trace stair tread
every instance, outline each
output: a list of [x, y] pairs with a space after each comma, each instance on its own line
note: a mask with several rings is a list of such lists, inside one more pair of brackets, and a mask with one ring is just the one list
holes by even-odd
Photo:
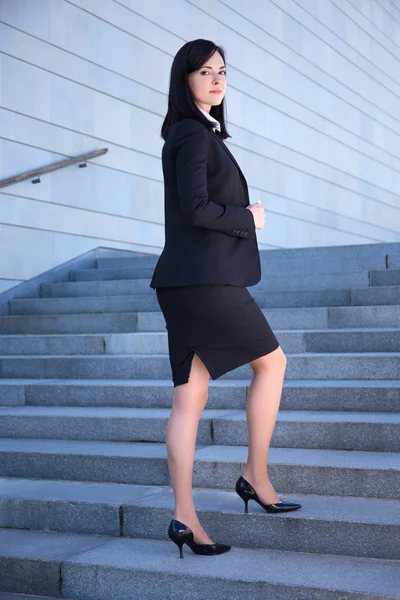
[[[376, 291], [378, 290], [383, 293], [388, 291], [392, 292], [400, 289], [400, 285], [374, 285], [372, 286], [366, 286], [335, 288], [326, 287], [322, 289], [317, 288], [301, 289], [277, 289], [275, 290], [249, 287], [249, 290], [252, 295], [259, 295], [272, 296], [278, 294], [303, 294], [318, 293], [322, 295], [336, 294], [354, 292]], [[98, 300], [113, 299], [125, 299], [129, 298], [131, 300], [154, 297], [155, 295], [150, 286], [148, 291], [132, 292], [121, 294], [86, 295], [82, 294], [71, 296], [58, 296], [24, 297], [14, 298], [8, 302], [15, 303], [22, 303], [20, 302], [33, 303], [39, 301], [46, 302], [50, 302], [62, 300], [66, 300], [70, 301], [78, 299]], [[92, 286], [95, 284], [111, 284], [115, 291], [115, 284], [122, 283], [136, 282], [141, 280], [135, 279], [130, 280], [124, 279], [105, 279], [99, 280], [65, 282], [61, 285], [76, 286]], [[329, 307], [331, 306], [277, 307], [268, 307], [268, 310], [288, 310], [346, 308], [365, 308], [364, 305], [346, 305]], [[384, 306], [398, 306], [398, 304], [389, 304]], [[373, 306], [383, 306], [379, 305], [367, 305], [368, 307]], [[151, 312], [159, 312], [157, 311], [148, 311]]]
[[[154, 508], [166, 508], [174, 510], [173, 489], [169, 486], [141, 485], [133, 484], [107, 483], [17, 478], [0, 478], [0, 499], [21, 499], [82, 503], [139, 506], [148, 506]], [[392, 499], [368, 498], [349, 496], [322, 496], [315, 494], [296, 493], [295, 494], [286, 493], [279, 497], [284, 500], [302, 503], [302, 510], [276, 515], [272, 518], [298, 519], [332, 521], [342, 521], [353, 523], [383, 524], [400, 527], [400, 500]], [[193, 495], [197, 510], [215, 512], [222, 514], [243, 513], [242, 501], [234, 490], [234, 481], [231, 489], [216, 489], [193, 487]], [[250, 512], [254, 517], [261, 518], [266, 514], [262, 508], [252, 502]]]
[[[77, 386], [118, 386], [141, 387], [150, 385], [159, 387], [166, 386], [172, 386], [171, 379], [117, 379], [68, 379], [46, 378], [41, 379], [19, 378], [0, 378], [0, 386], [11, 385], [30, 385], [41, 386], [45, 385], [54, 386], [68, 386], [72, 385]], [[350, 388], [358, 387], [373, 388], [400, 388], [400, 380], [358, 380], [354, 379], [350, 380], [328, 380], [312, 379], [297, 380], [293, 379], [291, 380], [284, 380], [283, 387], [293, 388], [298, 387], [327, 387]], [[210, 380], [209, 387], [217, 387], [248, 386], [251, 380], [247, 379], [221, 380]]]
[[229, 552], [216, 556], [211, 560], [197, 557], [185, 546], [185, 560], [179, 560], [178, 548], [169, 540], [158, 540], [138, 538], [124, 538], [114, 539], [104, 536], [4, 529], [0, 533], [0, 556], [19, 558], [29, 558], [44, 561], [55, 561], [69, 566], [62, 583], [68, 585], [68, 580], [74, 577], [73, 565], [79, 566], [81, 572], [87, 569], [90, 573], [94, 567], [101, 578], [114, 569], [120, 578], [126, 570], [131, 573], [141, 571], [180, 576], [215, 578], [226, 583], [239, 581], [291, 586], [322, 590], [329, 590], [376, 594], [380, 597], [389, 596], [395, 599], [400, 587], [400, 561], [320, 554], [266, 549], [233, 547]]
[[[201, 561], [185, 546], [185, 561], [178, 560], [178, 548], [167, 539], [168, 515], [174, 508], [174, 496], [167, 472], [167, 448], [161, 436], [141, 435], [149, 427], [159, 431], [170, 415], [169, 394], [173, 384], [163, 365], [168, 357], [163, 341], [167, 336], [155, 298], [155, 291], [149, 287], [151, 266], [105, 264], [93, 268], [72, 268], [76, 281], [46, 282], [39, 287], [42, 296], [10, 299], [6, 310], [16, 314], [0, 314], [2, 351], [15, 354], [0, 354], [0, 370], [11, 375], [68, 374], [133, 376], [124, 366], [133, 360], [144, 379], [118, 379], [0, 378], [0, 400], [16, 403], [12, 406], [0, 406], [6, 435], [38, 435], [34, 438], [0, 437], [0, 459], [5, 466], [0, 479], [0, 503], [17, 519], [0, 521], [0, 558], [14, 559], [13, 568], [23, 567], [24, 558], [40, 570], [44, 564], [55, 571], [56, 586], [68, 597], [88, 595], [91, 578], [96, 577], [96, 594], [102, 583], [125, 585], [141, 572], [158, 582], [169, 576], [171, 586], [185, 575], [197, 578], [200, 593], [207, 585], [222, 585], [221, 591], [237, 589], [237, 581], [262, 594], [307, 598], [338, 597], [400, 600], [400, 561], [397, 538], [400, 531], [400, 452], [270, 447], [267, 460], [275, 472], [283, 472], [282, 489], [304, 491], [299, 493], [284, 493], [281, 499], [302, 504], [302, 510], [269, 516], [253, 501], [247, 515], [235, 489], [235, 476], [247, 461], [248, 446], [212, 444], [215, 440], [238, 444], [246, 420], [245, 395], [251, 381], [244, 369], [237, 379], [209, 380], [213, 399], [226, 408], [205, 407], [200, 417], [203, 421], [214, 419], [215, 437], [204, 436], [195, 447], [195, 482], [193, 496], [196, 508], [210, 519], [219, 518], [221, 533], [231, 522], [248, 523], [258, 532], [260, 518], [266, 518], [265, 533], [285, 527], [302, 540], [302, 545], [280, 544], [281, 536], [269, 537], [269, 550], [237, 537], [230, 553]], [[285, 399], [298, 410], [281, 409], [277, 415], [280, 430], [323, 433], [353, 430], [370, 433], [380, 441], [385, 432], [394, 437], [400, 424], [399, 400], [400, 374], [396, 371], [400, 355], [399, 266], [360, 262], [355, 255], [350, 270], [328, 268], [318, 272], [321, 282], [310, 281], [314, 271], [264, 272], [261, 282], [249, 289], [278, 334], [282, 334], [292, 348], [338, 349], [342, 352], [285, 352], [293, 367], [293, 375], [387, 377], [383, 379], [284, 379]], [[152, 534], [151, 527], [125, 529], [130, 517], [166, 516], [165, 529]], [[114, 514], [114, 527], [91, 529], [80, 527], [86, 517], [96, 514]], [[301, 250], [294, 263], [336, 260]], [[360, 554], [391, 557], [386, 559], [356, 556], [368, 531], [375, 546]], [[36, 596], [0, 592], [0, 600], [47, 600]], [[130, 441], [112, 441], [38, 438], [47, 435], [97, 438], [130, 439]], [[284, 289], [289, 275], [308, 289]], [[64, 517], [78, 514], [80, 520], [68, 522], [71, 533], [62, 533]], [[313, 531], [334, 535], [319, 546]], [[382, 251], [400, 250], [400, 243], [376, 245]], [[218, 437], [218, 431], [235, 431], [235, 438]], [[348, 254], [362, 250], [370, 244], [349, 246]], [[128, 402], [127, 406], [111, 406], [111, 398]], [[313, 486], [303, 473], [319, 474]], [[271, 278], [278, 279], [277, 290], [267, 289]], [[42, 593], [57, 595], [57, 587], [47, 587]], [[146, 399], [163, 403], [165, 407], [151, 407]], [[123, 353], [102, 353], [107, 342], [107, 350], [122, 349]], [[339, 544], [350, 536], [355, 545]], [[267, 250], [263, 258], [281, 256]], [[332, 306], [294, 306], [301, 304], [331, 304]], [[312, 446], [308, 432], [302, 445]], [[76, 400], [82, 405], [57, 404]], [[164, 352], [142, 352], [151, 347]], [[73, 532], [100, 531], [100, 535]], [[391, 543], [390, 554], [381, 549]], [[165, 379], [150, 379], [159, 373]], [[210, 421], [200, 427], [210, 430]], [[335, 247], [340, 254], [347, 246]], [[140, 352], [128, 352], [135, 345]], [[241, 408], [227, 408], [235, 403]]]
[[[0, 592], [0, 600], [59, 600], [59, 598], [46, 596], [41, 596], [24, 594], [14, 593]], [[63, 598], [63, 600], [69, 600], [64, 598]]]
[[[373, 327], [332, 328], [316, 329], [312, 328], [298, 329], [285, 329], [276, 327], [274, 331], [278, 333], [289, 333], [299, 335], [312, 333], [325, 334], [360, 333], [377, 333], [386, 332], [390, 333], [394, 332], [400, 334], [400, 327]], [[64, 339], [67, 337], [92, 337], [96, 338], [116, 336], [127, 337], [135, 337], [144, 336], [153, 337], [162, 335], [163, 337], [167, 337], [167, 331], [161, 329], [159, 330], [123, 332], [105, 332], [101, 333], [97, 332], [58, 333], [50, 334], [52, 338], [60, 338]], [[49, 338], [49, 334], [39, 333], [30, 333], [26, 334], [18, 333], [16, 334], [0, 334], [0, 340], [4, 339]]]
[[[18, 406], [12, 407], [0, 406], [0, 418], [5, 416], [36, 417], [48, 417], [53, 418], [57, 417], [109, 419], [130, 419], [167, 419], [170, 415], [170, 408], [147, 407], [128, 407], [78, 406]], [[285, 410], [281, 409], [277, 416], [277, 421], [294, 422], [349, 423], [396, 424], [400, 425], [400, 413], [381, 412], [347, 411]], [[239, 421], [246, 421], [246, 409], [215, 409], [205, 407], [199, 419], [219, 419]]]
[[[86, 354], [76, 355], [65, 354], [25, 355], [0, 355], [0, 359], [26, 360], [47, 359], [69, 359], [73, 360], [80, 359], [90, 359], [99, 358], [113, 360], [126, 357], [135, 358], [163, 358], [168, 357], [168, 353], [136, 353], [95, 354], [85, 355]], [[357, 357], [361, 356], [376, 357], [400, 357], [400, 350], [395, 352], [313, 352], [285, 353], [287, 357], [299, 358], [322, 357]]]
[[[304, 275], [306, 276], [315, 277], [316, 272], [320, 275], [328, 275], [337, 276], [350, 275], [348, 276], [364, 275], [373, 272], [381, 272], [400, 271], [395, 267], [390, 269], [384, 268], [379, 269], [377, 268], [370, 269], [366, 267], [364, 268], [355, 268], [351, 270], [341, 270], [337, 271], [327, 270], [326, 271], [311, 269], [307, 271], [295, 273], [282, 271], [280, 274], [266, 272], [265, 270], [262, 274], [262, 281], [270, 277], [293, 275], [295, 274], [300, 277]], [[140, 272], [143, 268], [129, 267], [110, 267], [88, 268], [75, 268], [70, 270], [70, 273], [74, 274], [81, 273], [110, 273], [111, 275], [117, 272], [124, 271], [139, 271], [138, 275], [142, 275]], [[126, 281], [151, 281], [151, 276], [138, 276], [140, 277], [129, 279], [131, 278], [123, 279]]]
[[[84, 440], [60, 440], [29, 438], [0, 438], [0, 452], [17, 453], [35, 453], [44, 454], [51, 453], [75, 455], [95, 455], [100, 456], [154, 458], [167, 459], [167, 451], [165, 443], [157, 442], [116, 442]], [[322, 449], [315, 449], [271, 447], [269, 451], [269, 464], [319, 466], [344, 468], [393, 470], [400, 469], [400, 453], [390, 452], [357, 451]], [[195, 461], [208, 461], [235, 462], [245, 463], [247, 456], [247, 446], [205, 445], [197, 443], [195, 451]]]

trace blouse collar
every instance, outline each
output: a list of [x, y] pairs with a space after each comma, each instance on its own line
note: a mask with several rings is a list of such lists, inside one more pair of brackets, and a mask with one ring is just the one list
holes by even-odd
[[206, 116], [209, 121], [213, 123], [214, 127], [213, 128], [214, 132], [217, 128], [218, 131], [221, 131], [221, 127], [219, 121], [217, 120], [213, 117], [206, 111], [198, 106], [199, 110]]

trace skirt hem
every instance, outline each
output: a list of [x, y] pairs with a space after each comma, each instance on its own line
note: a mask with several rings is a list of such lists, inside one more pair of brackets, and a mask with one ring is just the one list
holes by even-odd
[[[233, 366], [226, 366], [219, 370], [207, 365], [208, 360], [204, 360], [204, 355], [201, 357], [199, 352], [191, 348], [192, 356], [190, 361], [188, 374], [184, 373], [182, 377], [173, 377], [174, 388], [175, 387], [189, 382], [194, 354], [197, 354], [209, 373], [212, 380], [214, 381], [229, 372], [239, 367], [255, 360], [263, 356], [265, 356], [276, 350], [280, 347], [279, 343], [273, 349], [263, 352], [258, 351], [249, 355], [249, 357], [243, 358], [233, 364]], [[184, 382], [180, 380], [184, 378]]]

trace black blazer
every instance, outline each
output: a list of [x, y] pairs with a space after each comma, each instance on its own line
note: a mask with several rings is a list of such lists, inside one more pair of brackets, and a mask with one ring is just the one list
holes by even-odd
[[164, 180], [165, 245], [156, 265], [150, 284], [150, 288], [204, 284], [229, 284], [246, 287], [257, 284], [261, 278], [260, 258], [253, 214], [246, 208], [250, 203], [246, 180], [237, 162], [217, 131], [208, 128], [195, 118], [184, 118], [171, 126], [162, 150], [162, 164]]

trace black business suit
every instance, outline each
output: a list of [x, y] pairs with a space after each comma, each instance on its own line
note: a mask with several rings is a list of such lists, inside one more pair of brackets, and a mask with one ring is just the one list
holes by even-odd
[[250, 204], [246, 180], [236, 160], [217, 132], [213, 131], [196, 119], [186, 118], [172, 124], [162, 150], [165, 202], [165, 245], [155, 268], [150, 284], [156, 291], [159, 304], [164, 316], [168, 333], [168, 348], [174, 386], [188, 382], [194, 352], [199, 356], [213, 379], [276, 349], [279, 344], [260, 308], [246, 288], [259, 282], [261, 278], [261, 268], [253, 213], [245, 207]]
[[219, 135], [195, 119], [186, 118], [173, 124], [162, 150], [162, 163], [164, 179], [165, 245], [157, 264], [150, 284], [151, 288], [171, 286], [202, 284], [228, 284], [242, 286], [252, 286], [259, 282], [261, 277], [260, 261], [253, 213], [246, 208], [250, 203], [246, 180], [236, 160]]

